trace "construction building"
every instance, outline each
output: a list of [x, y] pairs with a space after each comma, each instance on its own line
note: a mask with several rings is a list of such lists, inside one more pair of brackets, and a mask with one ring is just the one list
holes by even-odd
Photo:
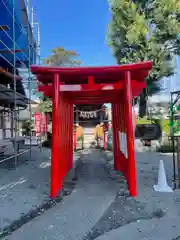
[[[19, 126], [20, 128], [20, 121], [19, 117], [21, 112], [28, 107], [30, 112], [29, 117], [31, 120], [31, 97], [35, 87], [35, 80], [30, 72], [30, 64], [36, 64], [40, 54], [39, 31], [39, 24], [34, 21], [34, 13], [33, 8], [29, 6], [29, 1], [19, 0], [14, 0], [10, 1], [0, 0], [0, 77], [0, 154], [1, 158], [0, 163], [12, 158], [13, 158], [19, 154], [19, 146], [21, 146], [25, 143], [25, 139], [21, 136]], [[34, 34], [35, 28], [37, 35]]]

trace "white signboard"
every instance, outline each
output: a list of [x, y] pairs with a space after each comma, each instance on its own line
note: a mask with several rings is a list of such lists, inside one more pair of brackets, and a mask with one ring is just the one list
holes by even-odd
[[[73, 85], [60, 85], [60, 90], [61, 92], [68, 91], [81, 91], [82, 89], [81, 85], [77, 85], [75, 84]], [[112, 90], [115, 88], [111, 85], [107, 85], [109, 86], [105, 86], [100, 90]]]
[[60, 91], [64, 92], [65, 91], [81, 91], [81, 85], [60, 85]]
[[88, 112], [80, 111], [80, 113], [79, 117], [84, 118], [85, 120], [85, 118], [89, 119], [92, 118], [96, 118], [97, 116], [97, 115], [96, 111], [90, 111]]
[[127, 140], [126, 133], [122, 132], [119, 131], [119, 137], [120, 147], [120, 151], [124, 154], [127, 159], [128, 157], [127, 144]]

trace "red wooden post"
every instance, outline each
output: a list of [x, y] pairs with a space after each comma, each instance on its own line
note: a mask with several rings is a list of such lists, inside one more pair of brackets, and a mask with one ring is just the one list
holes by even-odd
[[65, 116], [64, 118], [65, 112], [64, 99], [62, 95], [61, 98], [61, 124], [59, 123], [61, 126], [61, 157], [62, 155], [61, 159], [59, 172], [59, 185], [61, 191], [62, 189], [63, 183], [65, 172], [65, 136], [64, 138], [65, 132]]
[[68, 162], [67, 155], [67, 130], [68, 132], [67, 125], [67, 103], [65, 98], [64, 100], [64, 119], [65, 117], [64, 124], [64, 153], [65, 151], [64, 158], [64, 177], [66, 176], [67, 168], [67, 163], [68, 165], [67, 160]]
[[73, 134], [73, 130], [72, 132], [73, 126], [72, 115], [71, 111], [72, 113], [72, 105], [73, 104], [69, 103], [69, 126], [70, 124], [69, 131], [69, 169], [73, 168], [72, 167], [72, 147], [73, 145], [72, 146], [73, 137], [72, 139]]
[[62, 101], [62, 97], [60, 94], [60, 112], [59, 127], [59, 145], [60, 153], [62, 157], [59, 162], [59, 178], [58, 176], [59, 182], [58, 180], [59, 186], [59, 190], [63, 189], [62, 188], [63, 179], [62, 175], [62, 171], [63, 155], [63, 108]]
[[119, 132], [121, 127], [122, 121], [122, 120], [121, 105], [119, 101], [116, 105], [116, 111], [117, 125], [117, 135], [118, 149], [120, 153], [120, 147]]
[[64, 177], [66, 176], [67, 162], [67, 109], [66, 98], [64, 101], [64, 119], [65, 117], [64, 124], [64, 154], [65, 152], [64, 157]]
[[124, 132], [124, 114], [123, 107], [124, 103], [122, 103], [122, 99], [123, 100], [121, 97], [119, 104], [118, 102], [118, 117], [119, 115], [118, 120], [118, 142], [120, 157], [118, 158], [120, 158], [118, 163], [119, 163], [118, 165], [120, 170], [124, 175], [125, 176], [126, 176], [127, 160], [126, 161], [124, 153], [121, 150], [121, 146], [123, 143], [121, 142], [120, 135], [121, 134]]
[[111, 104], [111, 108], [112, 122], [112, 141], [113, 139], [112, 144], [113, 151], [114, 163], [114, 169], [115, 167], [115, 146], [114, 148], [115, 141], [115, 137], [114, 130], [115, 126], [114, 117], [115, 119], [114, 114], [114, 103]]
[[70, 148], [70, 155], [69, 168], [70, 170], [73, 166], [73, 127], [74, 129], [73, 124], [73, 113], [74, 115], [73, 108], [74, 110], [73, 105], [74, 104], [70, 103], [70, 111], [69, 109], [70, 113], [70, 122], [69, 120], [70, 128], [69, 138]]
[[116, 134], [117, 150], [117, 169], [118, 171], [122, 171], [121, 164], [121, 159], [120, 148], [120, 144], [119, 133], [121, 122], [120, 123], [121, 118], [120, 107], [120, 103], [118, 103], [120, 102], [116, 103], [115, 108], [115, 114], [117, 123], [116, 123], [117, 125], [116, 130]]
[[[73, 129], [73, 137], [74, 147], [74, 151], [76, 151], [76, 142], [77, 144], [76, 137], [76, 130]], [[74, 125], [73, 126], [74, 128]], [[76, 129], [76, 126], [75, 127]]]
[[66, 136], [66, 153], [67, 157], [65, 158], [67, 158], [66, 163], [66, 176], [69, 169], [69, 108], [67, 100], [66, 101], [66, 128], [67, 126], [66, 131], [67, 131]]
[[66, 157], [65, 168], [66, 166], [65, 171], [65, 175], [66, 177], [69, 167], [69, 159], [68, 144], [69, 144], [68, 141], [68, 133], [69, 129], [68, 131], [69, 126], [68, 121], [68, 105], [67, 100], [66, 98], [65, 106], [65, 110], [66, 114], [65, 113], [66, 121], [65, 119], [66, 127], [65, 125], [66, 134], [65, 136], [66, 140], [65, 149], [66, 155]]
[[[60, 108], [58, 112], [58, 124], [57, 128], [58, 134], [58, 142], [59, 154], [61, 154], [61, 144], [60, 146], [62, 134], [61, 133], [61, 124], [60, 124], [62, 119], [61, 116], [61, 107], [60, 105], [61, 101], [61, 97], [59, 97], [59, 104]], [[59, 159], [58, 166], [58, 180], [60, 177], [60, 173], [61, 163], [61, 159]], [[62, 189], [62, 185], [61, 181], [58, 181], [58, 189], [60, 190]], [[59, 94], [60, 96], [60, 93]]]
[[117, 170], [118, 170], [118, 153], [117, 138], [117, 121], [116, 108], [116, 104], [113, 103], [112, 106], [112, 128], [113, 132], [112, 130], [113, 134], [113, 146], [114, 162], [114, 169]]
[[126, 121], [126, 127], [127, 139], [128, 159], [128, 184], [131, 197], [132, 196], [137, 196], [136, 176], [135, 156], [134, 149], [134, 135], [132, 119], [133, 119], [132, 112], [132, 99], [131, 80], [131, 75], [129, 71], [128, 70], [125, 74], [124, 93], [125, 106], [126, 114], [125, 113]]
[[52, 85], [53, 87], [52, 106], [52, 152], [51, 157], [52, 155], [51, 164], [51, 183], [50, 196], [51, 198], [55, 198], [58, 194], [58, 181], [59, 169], [58, 167], [60, 158], [59, 145], [59, 141], [58, 143], [59, 137], [59, 131], [57, 131], [57, 128], [59, 124], [59, 120], [60, 102], [60, 79], [59, 74], [54, 74], [54, 77]]
[[70, 126], [69, 121], [70, 117], [69, 112], [69, 103], [67, 100], [67, 170], [69, 170], [69, 166], [70, 156], [70, 149], [69, 145], [70, 147], [69, 138], [69, 126], [70, 128], [69, 124]]
[[63, 143], [63, 180], [65, 176], [66, 166], [66, 129], [67, 131], [66, 126], [66, 111], [65, 100], [63, 97], [63, 141], [62, 139]]
[[107, 133], [105, 129], [104, 131], [104, 148], [106, 151], [107, 147]]

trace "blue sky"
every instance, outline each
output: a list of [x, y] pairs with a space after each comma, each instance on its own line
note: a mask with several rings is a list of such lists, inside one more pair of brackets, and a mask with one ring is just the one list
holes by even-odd
[[44, 0], [42, 1], [32, 0], [32, 5], [34, 6], [36, 15], [36, 20], [39, 21], [41, 28], [41, 53], [42, 57], [46, 57], [50, 52], [50, 50], [58, 46], [62, 46], [66, 49], [74, 50], [80, 54], [80, 59], [83, 63], [83, 65], [111, 65], [115, 64], [115, 60], [112, 55], [110, 49], [107, 45], [106, 39], [107, 25], [110, 20], [110, 13], [108, 7], [108, 0], [93, 0], [89, 1], [79, 0]]
[[[108, 4], [108, 0], [55, 0], [30, 0], [35, 10], [35, 18], [40, 23], [41, 31], [41, 57], [46, 57], [50, 54], [50, 50], [58, 46], [63, 46], [65, 49], [74, 50], [80, 55], [80, 59], [83, 63], [83, 65], [93, 66], [98, 65], [111, 65], [116, 64], [116, 62], [112, 55], [111, 51], [107, 44], [106, 40], [107, 26], [110, 20], [110, 13]], [[179, 76], [177, 73], [170, 79], [166, 80], [165, 88], [167, 88], [169, 92], [173, 90], [174, 86], [177, 87], [179, 81]]]

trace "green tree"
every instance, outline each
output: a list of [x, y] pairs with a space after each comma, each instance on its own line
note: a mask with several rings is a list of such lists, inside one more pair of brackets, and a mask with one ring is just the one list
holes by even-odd
[[41, 100], [38, 107], [39, 111], [44, 113], [48, 113], [52, 112], [52, 103], [50, 98], [46, 96], [42, 95], [41, 94], [40, 99]]
[[81, 64], [81, 61], [76, 59], [78, 56], [79, 58], [79, 54], [72, 50], [66, 50], [62, 47], [58, 47], [53, 49], [52, 48], [51, 55], [44, 59], [43, 58], [43, 63], [47, 65], [54, 66], [77, 66]]
[[[110, 7], [112, 18], [108, 27], [108, 41], [118, 64], [134, 63], [140, 61], [153, 60], [153, 68], [146, 80], [147, 82], [147, 92], [149, 96], [160, 91], [161, 87], [158, 81], [163, 77], [171, 76], [174, 72], [174, 67], [173, 60], [174, 56], [179, 54], [180, 51], [178, 34], [180, 33], [180, 0], [127, 0], [110, 0]], [[142, 95], [145, 99], [145, 90]]]
[[[57, 66], [78, 66], [82, 63], [80, 62], [82, 61], [75, 59], [80, 56], [74, 51], [72, 50], [66, 50], [62, 47], [58, 47], [53, 49], [51, 55], [44, 59], [43, 60], [44, 65]], [[52, 104], [50, 99], [49, 98], [42, 95], [40, 96], [41, 102], [39, 108], [41, 112], [52, 112]]]

